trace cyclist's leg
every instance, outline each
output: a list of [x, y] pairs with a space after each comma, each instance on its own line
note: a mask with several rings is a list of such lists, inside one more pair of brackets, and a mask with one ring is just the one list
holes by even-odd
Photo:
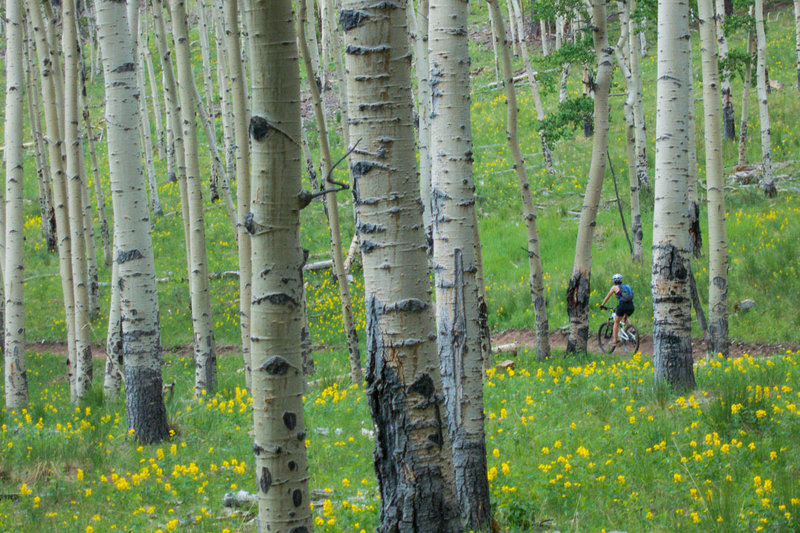
[[615, 312], [614, 315], [614, 321], [612, 331], [612, 338], [613, 338], [612, 342], [616, 344], [617, 343], [619, 342], [618, 333], [619, 329], [619, 325], [621, 318], [622, 317]]

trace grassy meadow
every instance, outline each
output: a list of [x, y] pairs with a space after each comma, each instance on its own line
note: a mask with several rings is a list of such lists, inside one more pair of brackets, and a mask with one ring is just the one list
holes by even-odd
[[[567, 358], [556, 350], [551, 361], [540, 363], [527, 348], [518, 354], [514, 370], [489, 371], [485, 385], [487, 449], [493, 508], [501, 530], [622, 531], [797, 531], [800, 527], [800, 472], [799, 453], [800, 351], [790, 350], [767, 357], [701, 361], [695, 367], [699, 388], [686, 398], [653, 388], [650, 353], [626, 357], [593, 355]], [[87, 405], [70, 406], [63, 356], [36, 350], [35, 342], [64, 342], [66, 335], [56, 257], [42, 243], [32, 151], [26, 161], [26, 295], [30, 406], [22, 412], [0, 410], [0, 531], [255, 531], [255, 506], [224, 507], [223, 493], [254, 490], [250, 401], [235, 348], [220, 357], [218, 394], [193, 398], [193, 361], [183, 348], [192, 338], [178, 187], [166, 181], [166, 162], [156, 159], [164, 216], [153, 220], [163, 342], [166, 348], [164, 380], [177, 383], [167, 405], [173, 438], [157, 446], [140, 446], [127, 436], [124, 404], [102, 401], [102, 359], [95, 362], [96, 383]], [[768, 52], [770, 78], [784, 85], [770, 94], [773, 160], [780, 163], [779, 197], [768, 201], [755, 185], [727, 187], [730, 303], [752, 297], [756, 310], [730, 314], [730, 337], [747, 342], [800, 344], [800, 316], [792, 307], [800, 291], [800, 145], [792, 12], [788, 7], [771, 15]], [[363, 384], [350, 385], [337, 288], [330, 272], [311, 272], [305, 278], [316, 371], [305, 397], [311, 481], [317, 531], [372, 531], [378, 522], [378, 491], [371, 464], [373, 440]], [[491, 46], [472, 41], [472, 120], [476, 186], [491, 329], [533, 328], [521, 203], [505, 136], [505, 100], [502, 89], [487, 87], [494, 79]], [[550, 327], [567, 325], [565, 293], [571, 267], [580, 209], [592, 143], [580, 133], [554, 146], [557, 175], [549, 176], [543, 167], [530, 88], [518, 83], [522, 143], [537, 204]], [[621, 227], [609, 170], [598, 217], [593, 255], [592, 332], [607, 318], [598, 307], [613, 272], [622, 272], [637, 294], [636, 324], [645, 335], [651, 331], [650, 260], [632, 265]], [[236, 270], [235, 237], [222, 203], [211, 204], [205, 191], [209, 271]], [[235, 346], [239, 343], [237, 279], [226, 277], [210, 280], [217, 344]], [[328, 258], [327, 223], [317, 202], [302, 212], [301, 238], [313, 261]], [[621, 96], [612, 96], [609, 151], [621, 193], [628, 190]], [[656, 51], [652, 29], [649, 55], [642, 60], [650, 165], [654, 163]], [[698, 167], [702, 200], [704, 173], [699, 45], [694, 34]], [[751, 92], [748, 160], [760, 162], [756, 91]], [[363, 279], [357, 267], [352, 288], [356, 321], [363, 342]], [[643, 195], [644, 250], [649, 251], [652, 226], [652, 196]], [[88, 91], [96, 125], [103, 119], [101, 77]], [[349, 193], [339, 194], [345, 243], [353, 231]], [[706, 255], [694, 264], [701, 299], [707, 300]], [[97, 344], [104, 343], [107, 319], [104, 311], [92, 325]], [[485, 7], [473, 4], [475, 31], [487, 28]], [[100, 143], [101, 183], [109, 196], [105, 145]], [[573, 65], [569, 94], [580, 94], [580, 69]], [[736, 163], [736, 144], [725, 142], [725, 167]], [[331, 133], [334, 158], [344, 153], [340, 135]], [[558, 96], [545, 91], [545, 110], [554, 110]], [[611, 93], [624, 93], [624, 82], [617, 71]], [[101, 309], [108, 309], [108, 284], [100, 287]], [[333, 179], [349, 181], [346, 167], [338, 167]], [[308, 135], [315, 154], [317, 131], [308, 123]], [[731, 37], [731, 46], [744, 47], [744, 33]], [[733, 98], [741, 98], [741, 79], [733, 80]], [[100, 281], [109, 282], [111, 268], [101, 265]], [[201, 155], [201, 171], [208, 175], [208, 155]], [[201, 60], [197, 47], [195, 69], [200, 81]], [[342, 116], [333, 108], [330, 122], [337, 125]]]

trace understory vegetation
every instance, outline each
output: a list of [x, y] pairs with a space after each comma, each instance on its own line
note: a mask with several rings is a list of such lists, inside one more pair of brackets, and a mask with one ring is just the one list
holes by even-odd
[[[484, 386], [489, 477], [494, 515], [502, 530], [624, 531], [796, 531], [800, 526], [800, 410], [800, 349], [764, 357], [718, 358], [696, 362], [697, 390], [685, 397], [653, 388], [651, 355], [568, 357], [556, 349], [550, 361], [537, 363], [534, 350], [520, 349], [510, 370], [489, 370]], [[95, 360], [95, 384], [88, 403], [71, 407], [63, 355], [28, 351], [30, 407], [20, 412], [0, 410], [0, 529], [26, 531], [255, 531], [256, 504], [225, 507], [224, 493], [254, 492], [251, 397], [245, 391], [239, 343], [237, 257], [234, 233], [223, 204], [206, 202], [208, 256], [213, 308], [217, 344], [233, 346], [219, 360], [219, 393], [194, 398], [192, 356], [180, 348], [191, 342], [192, 328], [177, 183], [167, 183], [165, 162], [156, 161], [164, 216], [152, 220], [165, 362], [164, 370], [171, 441], [142, 447], [127, 435], [124, 403], [104, 403], [101, 387], [102, 359]], [[779, 197], [767, 200], [757, 185], [729, 182], [726, 191], [732, 340], [800, 346], [800, 314], [795, 310], [800, 287], [800, 143], [792, 13], [787, 9], [772, 14], [768, 46], [770, 78], [784, 84], [769, 97]], [[305, 396], [311, 488], [317, 531], [373, 531], [378, 523], [378, 491], [372, 467], [373, 434], [363, 384], [350, 385], [338, 290], [330, 271], [306, 273], [308, 309], [316, 366]], [[491, 330], [533, 327], [521, 202], [505, 137], [505, 97], [494, 81], [491, 44], [472, 41], [474, 170]], [[556, 176], [547, 175], [543, 165], [533, 102], [527, 86], [519, 84], [521, 140], [539, 213], [540, 242], [550, 325], [555, 329], [567, 324], [565, 299], [592, 142], [580, 133], [555, 145]], [[649, 259], [653, 196], [642, 195], [645, 263], [632, 265], [609, 169], [595, 233], [590, 324], [593, 332], [608, 315], [598, 307], [615, 272], [622, 272], [635, 291], [638, 309], [632, 320], [646, 336], [652, 327]], [[66, 334], [56, 254], [48, 252], [41, 236], [33, 158], [26, 159], [26, 325], [28, 342], [64, 342]], [[612, 96], [609, 152], [628, 225], [630, 216], [621, 96]], [[316, 202], [302, 213], [301, 239], [311, 262], [329, 257], [328, 230], [322, 206]], [[654, 157], [656, 51], [653, 45], [642, 63], [651, 176]], [[351, 287], [356, 325], [364, 343], [363, 277], [357, 267]], [[751, 96], [749, 162], [760, 162], [755, 90]], [[701, 300], [708, 297], [707, 258], [701, 255], [693, 264]], [[101, 80], [89, 92], [95, 124], [103, 117]], [[108, 309], [110, 268], [101, 265], [100, 309]], [[107, 317], [105, 310], [92, 324], [97, 346], [104, 345]], [[487, 30], [485, 7], [473, 4], [476, 33]], [[736, 162], [736, 145], [725, 141], [724, 160], [727, 171]], [[703, 137], [697, 134], [698, 180], [704, 182]], [[343, 243], [353, 235], [353, 217], [342, 215]], [[109, 188], [107, 155], [99, 152], [103, 187]], [[573, 68], [569, 96], [580, 95], [579, 69]], [[341, 137], [332, 130], [332, 149], [336, 159], [344, 153]], [[544, 92], [546, 111], [556, 109], [557, 90]], [[700, 65], [695, 34], [695, 94], [699, 95]], [[733, 310], [735, 301], [754, 299], [754, 310]], [[617, 71], [611, 93], [624, 93], [624, 81]], [[343, 164], [332, 173], [335, 181], [350, 181]], [[348, 193], [338, 197], [344, 214], [353, 210]], [[697, 98], [695, 117], [702, 132], [703, 102]], [[741, 79], [733, 79], [733, 95], [741, 98]], [[316, 155], [316, 132], [308, 126], [309, 140]], [[200, 156], [204, 175], [209, 175], [207, 152]], [[342, 117], [332, 108], [333, 124]]]

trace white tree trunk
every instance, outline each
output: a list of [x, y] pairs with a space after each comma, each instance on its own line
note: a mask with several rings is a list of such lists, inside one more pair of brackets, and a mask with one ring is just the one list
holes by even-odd
[[796, 39], [796, 55], [797, 85], [799, 91], [800, 89], [800, 0], [794, 0], [795, 27]]
[[[721, 89], [723, 108], [723, 119], [724, 137], [730, 140], [735, 140], [735, 121], [730, 78], [731, 72], [726, 68], [722, 70], [721, 83]], [[715, 0], [716, 8], [716, 23], [719, 58], [721, 62], [726, 61], [728, 56], [728, 45], [726, 36], [723, 29], [726, 16], [725, 9], [725, 0]]]
[[147, 44], [146, 28], [142, 19], [139, 19], [137, 53], [138, 64], [136, 81], [139, 92], [138, 102], [140, 122], [139, 129], [145, 162], [151, 209], [154, 217], [159, 217], [163, 215], [158, 190], [152, 145], [152, 133], [147, 104], [145, 78], [145, 61], [144, 48]]
[[24, 72], [23, 53], [23, 8], [18, 0], [5, 0], [6, 37], [5, 44], [5, 120], [4, 124], [5, 194], [5, 262], [3, 266], [4, 300], [4, 365], [5, 407], [8, 411], [20, 409], [28, 405], [28, 389], [25, 350], [24, 262], [23, 151]]
[[[420, 0], [416, 14], [416, 34], [414, 54], [415, 66], [415, 71], [417, 79], [418, 105], [417, 113], [419, 122], [418, 137], [419, 163], [419, 185], [423, 208], [423, 222], [425, 226], [426, 236], [431, 235], [431, 158], [430, 145], [431, 141], [430, 124], [431, 87], [429, 80], [431, 65], [429, 65], [429, 0]], [[413, 12], [413, 5], [409, 7]]]
[[497, 0], [491, 0], [486, 2], [493, 12], [494, 34], [502, 39], [497, 43], [501, 58], [507, 107], [507, 136], [523, 205], [523, 216], [526, 225], [530, 291], [535, 314], [537, 337], [537, 355], [541, 361], [550, 356], [549, 328], [544, 291], [543, 271], [541, 260], [536, 209], [530, 188], [530, 182], [518, 140], [518, 108], [513, 80], [514, 73], [512, 68], [509, 47], [505, 38], [502, 15], [497, 4]]
[[102, 187], [94, 135], [88, 103], [85, 101], [82, 110], [84, 126], [86, 130], [93, 176], [93, 183], [101, 234], [101, 240], [103, 245], [104, 259], [105, 266], [110, 266], [112, 262], [112, 249], [107, 216], [105, 206], [105, 196]]
[[143, 50], [144, 58], [150, 89], [152, 107], [157, 136], [157, 145], [160, 160], [164, 160], [166, 156], [166, 135], [164, 127], [164, 121], [162, 117], [158, 86], [156, 80], [152, 58], [150, 50], [148, 25], [145, 25], [141, 39], [143, 42]]
[[711, 342], [709, 349], [713, 354], [720, 353], [728, 357], [728, 306], [727, 301], [728, 271], [728, 251], [725, 221], [725, 204], [721, 128], [721, 114], [718, 59], [716, 44], [716, 27], [714, 21], [714, 9], [712, 0], [698, 0], [698, 8], [703, 76], [703, 85], [705, 152], [708, 211], [709, 267], [709, 308], [708, 326]]
[[755, 35], [752, 31], [748, 33], [747, 60], [745, 66], [742, 94], [742, 107], [739, 136], [738, 149], [738, 158], [737, 165], [742, 166], [747, 164], [747, 144], [749, 109], [749, 102], [752, 79], [753, 62], [755, 54]]
[[431, 116], [431, 182], [434, 263], [439, 360], [455, 469], [455, 487], [466, 529], [487, 530], [491, 528], [491, 510], [487, 477], [482, 385], [483, 369], [479, 312], [478, 268], [480, 251], [476, 242], [475, 188], [472, 176], [472, 155], [469, 54], [467, 34], [468, 4], [462, 0], [431, 0], [429, 41], [432, 91]]
[[[225, 181], [228, 185], [235, 181], [235, 145], [233, 127], [234, 116], [232, 112], [231, 93], [232, 89], [230, 84], [227, 49], [227, 39], [224, 27], [224, 8], [222, 0], [215, 0], [213, 4], [214, 15], [213, 19], [214, 25], [215, 44], [217, 53], [216, 62], [217, 83], [220, 97], [220, 114], [223, 132], [223, 143], [225, 163]], [[237, 222], [234, 226], [235, 230]]]
[[82, 159], [80, 155], [82, 148], [78, 128], [80, 79], [76, 20], [74, 8], [74, 0], [63, 0], [62, 5], [63, 26], [62, 31], [62, 48], [64, 52], [64, 119], [64, 137], [66, 157], [66, 177], [68, 181], [67, 191], [72, 265], [72, 279], [74, 294], [75, 310], [74, 314], [76, 338], [76, 386], [73, 401], [79, 402], [84, 400], [88, 394], [92, 383], [91, 332], [88, 278], [83, 220], [83, 188], [81, 174]]
[[124, 370], [124, 360], [122, 338], [121, 307], [119, 281], [119, 267], [116, 261], [112, 265], [112, 273], [110, 289], [108, 324], [106, 342], [106, 356], [103, 387], [104, 397], [109, 400], [114, 401], [119, 397], [122, 389], [122, 378]]
[[[539, 22], [541, 40], [542, 48], [542, 56], [546, 58], [549, 54], [549, 46], [547, 32], [547, 23], [544, 19], [540, 19]], [[524, 25], [521, 13], [517, 16], [520, 17], [518, 21]], [[523, 43], [525, 40], [523, 37]], [[524, 36], [524, 33], [521, 34]]]
[[124, 5], [116, 0], [97, 0], [98, 38], [102, 51], [106, 97], [106, 121], [112, 198], [115, 216], [114, 239], [120, 304], [121, 344], [123, 350], [127, 421], [137, 440], [143, 443], [156, 443], [169, 437], [162, 388], [162, 354], [154, 260], [150, 223], [142, 164], [139, 154], [137, 127], [139, 120], [135, 98], [137, 91], [135, 54], [131, 35], [125, 22]]
[[767, 197], [775, 197], [777, 193], [772, 166], [770, 121], [767, 96], [766, 75], [766, 40], [764, 27], [763, 0], [755, 0], [755, 6], [754, 11], [756, 26], [757, 50], [757, 66], [756, 73], [761, 135], [762, 166], [763, 172], [760, 185]]
[[247, 97], [241, 52], [241, 39], [239, 29], [237, 0], [226, 0], [224, 4], [226, 25], [229, 73], [232, 92], [232, 102], [234, 118], [234, 131], [236, 147], [236, 169], [238, 224], [237, 229], [238, 233], [240, 308], [240, 331], [247, 388], [251, 387], [250, 330], [251, 273], [251, 247], [250, 236], [245, 227], [245, 217], [249, 211], [250, 201], [250, 152], [248, 132], [249, 117], [247, 105]]
[[[647, 139], [642, 88], [642, 83], [640, 63], [640, 56], [637, 37], [639, 34], [635, 20], [629, 18], [629, 40], [631, 83], [631, 90], [634, 96], [632, 109], [634, 122], [636, 169], [639, 187], [649, 192], [651, 188], [647, 151]], [[631, 13], [636, 7], [636, 0], [631, 0], [630, 5]]]
[[254, 444], [259, 512], [257, 530], [280, 533], [312, 531], [313, 517], [309, 504], [308, 469], [305, 441], [306, 437], [302, 398], [304, 382], [301, 349], [304, 314], [302, 270], [304, 255], [300, 245], [299, 222], [301, 175], [300, 81], [292, 7], [290, 0], [252, 0], [248, 16], [251, 58], [252, 116], [249, 129], [252, 143], [252, 191], [251, 210], [247, 218], [247, 228], [251, 235], [253, 269], [261, 274], [252, 278], [251, 338]]
[[689, 39], [688, 0], [658, 0], [658, 49], [656, 151], [655, 199], [653, 233], [653, 262], [651, 287], [653, 299], [654, 319], [653, 335], [654, 347], [654, 372], [656, 383], [665, 382], [678, 389], [692, 389], [695, 385], [691, 344], [691, 330], [690, 267], [691, 245], [689, 241], [689, 216], [687, 204], [687, 189], [690, 146], [687, 131], [690, 119], [686, 104], [689, 100], [691, 79], [689, 73], [691, 51]]
[[688, 140], [688, 163], [687, 196], [690, 228], [689, 232], [693, 257], [699, 257], [702, 251], [702, 234], [700, 222], [697, 177], [697, 154], [694, 87], [693, 68], [693, 52], [690, 52], [687, 77], [689, 81], [688, 90], [689, 90], [688, 120], [687, 136]]
[[371, 0], [345, 0], [339, 19], [345, 35], [350, 139], [362, 139], [350, 158], [359, 239], [362, 253], [366, 308], [368, 365], [367, 388], [376, 435], [375, 467], [381, 495], [381, 529], [388, 531], [462, 531], [454, 489], [454, 475], [449, 434], [443, 417], [442, 384], [435, 343], [436, 335], [429, 291], [428, 263], [416, 173], [406, 18], [406, 2], [377, 4]]
[[196, 88], [194, 84], [184, 4], [184, 0], [170, 0], [173, 33], [175, 41], [179, 91], [185, 153], [187, 197], [188, 202], [190, 233], [190, 251], [191, 259], [189, 270], [191, 306], [194, 340], [195, 380], [195, 393], [198, 397], [205, 392], [212, 395], [216, 390], [217, 368], [213, 324], [211, 312], [201, 182], [199, 171], [196, 114]]
[[606, 166], [608, 143], [609, 117], [609, 105], [608, 101], [611, 78], [613, 70], [613, 50], [608, 43], [605, 2], [601, 0], [592, 0], [592, 19], [594, 43], [598, 61], [597, 75], [594, 93], [594, 127], [593, 148], [588, 180], [579, 222], [574, 263], [567, 291], [567, 308], [570, 320], [570, 327], [567, 349], [568, 353], [586, 351], [589, 332], [588, 313], [590, 293], [592, 246], [598, 208]]
[[[339, 291], [343, 323], [349, 355], [351, 380], [355, 384], [361, 384], [362, 379], [360, 352], [353, 314], [347, 276], [344, 269], [337, 196], [335, 191], [323, 196], [325, 202], [329, 225], [332, 265]], [[328, 130], [325, 118], [325, 112], [319, 90], [314, 83], [309, 83], [318, 134], [322, 175], [321, 190], [338, 188], [338, 186], [327, 181], [333, 171], [328, 136]], [[304, 61], [308, 81], [314, 80], [315, 76], [312, 67], [308, 45], [305, 38], [305, 21], [306, 15], [305, 4], [301, 2], [298, 20], [298, 40]]]
[[59, 261], [59, 273], [61, 281], [67, 331], [68, 357], [68, 369], [71, 398], [75, 395], [75, 365], [76, 361], [75, 344], [74, 295], [72, 284], [72, 266], [70, 256], [70, 244], [69, 221], [66, 209], [66, 191], [64, 173], [64, 163], [62, 155], [62, 124], [59, 110], [55, 70], [52, 66], [53, 56], [48, 42], [40, 3], [35, 0], [28, 0], [27, 6], [33, 30], [39, 62], [40, 80], [42, 91], [50, 167], [53, 189], [53, 203], [55, 211]]

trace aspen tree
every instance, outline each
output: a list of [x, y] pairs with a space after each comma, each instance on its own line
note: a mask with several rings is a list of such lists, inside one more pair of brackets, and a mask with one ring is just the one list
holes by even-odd
[[152, 145], [152, 134], [146, 96], [146, 88], [144, 76], [145, 72], [145, 63], [144, 48], [147, 44], [146, 26], [143, 19], [139, 17], [138, 22], [136, 46], [138, 65], [136, 78], [139, 95], [138, 99], [140, 123], [139, 129], [145, 162], [148, 187], [150, 195], [150, 204], [154, 218], [163, 215], [156, 179], [156, 175]]
[[212, 394], [216, 391], [217, 369], [213, 324], [211, 313], [201, 182], [199, 174], [198, 149], [196, 126], [196, 89], [193, 78], [184, 4], [184, 0], [170, 0], [173, 33], [175, 40], [177, 68], [185, 153], [187, 194], [190, 230], [189, 235], [191, 261], [189, 266], [191, 308], [194, 338], [195, 378], [195, 393], [199, 396], [204, 392]]
[[797, 85], [799, 91], [800, 89], [800, 0], [794, 0], [795, 29], [796, 35], [796, 53]]
[[89, 292], [85, 242], [83, 232], [83, 196], [81, 174], [81, 142], [78, 128], [80, 76], [74, 0], [64, 0], [62, 4], [63, 36], [62, 49], [64, 53], [64, 137], [66, 157], [67, 190], [74, 297], [75, 306], [76, 360], [75, 369], [76, 383], [74, 401], [81, 401], [85, 399], [90, 389], [92, 381], [91, 334]]
[[[651, 188], [646, 142], [647, 138], [642, 90], [642, 80], [640, 62], [640, 50], [638, 46], [638, 35], [641, 33], [637, 31], [638, 23], [630, 16], [628, 22], [628, 43], [630, 60], [631, 86], [630, 90], [633, 94], [633, 100], [632, 109], [634, 125], [636, 168], [639, 187], [649, 192]], [[636, 7], [636, 0], [630, 0], [630, 12], [633, 13]]]
[[[157, 135], [157, 144], [160, 160], [164, 160], [166, 156], [166, 136], [163, 124], [159, 94], [159, 89], [156, 80], [149, 44], [149, 35], [148, 25], [145, 25], [140, 38], [143, 42], [143, 52], [150, 90], [153, 114]], [[148, 7], [148, 10], [153, 9]]]
[[694, 85], [693, 68], [693, 52], [690, 51], [687, 76], [689, 83], [688, 87], [689, 95], [687, 108], [688, 116], [687, 129], [688, 149], [687, 153], [688, 161], [687, 196], [689, 215], [689, 233], [693, 257], [699, 257], [702, 251], [702, 232], [700, 222], [700, 217], [697, 180], [697, 158]]
[[[549, 54], [548, 31], [547, 23], [544, 19], [540, 19], [539, 22], [541, 43], [542, 47], [542, 56], [546, 58]], [[520, 12], [519, 18], [522, 23], [522, 15]], [[513, 1], [519, 1], [515, 0]]]
[[[525, 67], [529, 84], [531, 89], [538, 120], [540, 124], [545, 118], [544, 110], [540, 94], [538, 88], [538, 84], [532, 66], [528, 51], [526, 38], [522, 38], [520, 44], [520, 49]], [[539, 133], [542, 146], [542, 153], [544, 160], [546, 170], [551, 175], [555, 174], [552, 157], [552, 153], [547, 142], [544, 132], [540, 128]], [[518, 0], [510, 0], [517, 15], [518, 34], [524, 36], [524, 27], [522, 21], [522, 15]]]
[[[736, 136], [735, 129], [735, 122], [730, 79], [731, 74], [728, 68], [724, 67], [721, 74], [721, 89], [723, 108], [723, 117], [724, 137], [730, 140], [734, 140]], [[724, 29], [726, 14], [725, 5], [727, 0], [715, 0], [716, 10], [716, 24], [719, 59], [724, 65], [727, 60], [729, 49]]]
[[51, 53], [40, 3], [36, 0], [28, 0], [27, 8], [34, 36], [39, 64], [40, 81], [42, 92], [48, 150], [58, 244], [59, 267], [67, 333], [68, 357], [68, 370], [71, 398], [75, 399], [75, 375], [76, 353], [74, 309], [74, 293], [72, 279], [72, 265], [70, 257], [70, 230], [66, 207], [66, 187], [64, 173], [62, 125], [59, 109], [57, 90], [56, 69], [53, 64], [54, 57]]
[[55, 214], [52, 198], [50, 172], [45, 151], [43, 133], [40, 114], [41, 104], [41, 92], [34, 73], [35, 68], [32, 46], [33, 37], [32, 31], [28, 29], [30, 22], [28, 19], [27, 24], [23, 24], [24, 36], [24, 43], [23, 52], [24, 56], [26, 81], [28, 89], [26, 92], [31, 132], [33, 139], [37, 173], [37, 180], [39, 195], [39, 203], [43, 238], [49, 251], [56, 251], [57, 244]]
[[359, 142], [350, 159], [356, 217], [364, 271], [368, 362], [367, 395], [375, 429], [375, 469], [380, 489], [381, 531], [461, 531], [459, 507], [454, 490], [454, 475], [450, 437], [444, 420], [441, 376], [436, 354], [434, 321], [429, 290], [427, 249], [416, 172], [406, 17], [407, 2], [377, 3], [370, 0], [345, 0], [339, 18], [345, 36], [350, 140]]
[[239, 281], [240, 303], [240, 327], [243, 357], [247, 388], [251, 385], [250, 340], [251, 264], [251, 249], [250, 236], [245, 227], [245, 216], [249, 212], [250, 194], [250, 152], [248, 132], [249, 116], [247, 106], [247, 97], [241, 52], [241, 38], [239, 30], [237, 0], [226, 0], [224, 3], [226, 28], [228, 61], [232, 98], [236, 155], [236, 178], [237, 188]]
[[299, 212], [301, 207], [300, 80], [292, 6], [290, 0], [251, 0], [247, 14], [251, 56], [252, 117], [250, 123], [252, 176], [252, 198], [246, 224], [251, 236], [253, 269], [260, 274], [252, 278], [251, 338], [254, 445], [259, 512], [257, 529], [279, 533], [311, 531], [313, 522], [309, 499], [307, 454], [305, 444], [306, 433], [302, 398], [304, 383], [301, 352], [303, 317], [303, 288], [302, 273], [304, 254], [300, 245]]
[[210, 42], [209, 35], [211, 31], [208, 20], [208, 0], [198, 0], [196, 3], [198, 18], [198, 38], [201, 50], [201, 57], [203, 68], [203, 79], [205, 91], [205, 106], [210, 117], [215, 116], [214, 88], [213, 84], [211, 62]]
[[691, 305], [689, 284], [691, 248], [689, 240], [689, 215], [687, 205], [687, 183], [689, 176], [689, 151], [693, 149], [688, 143], [689, 114], [686, 106], [690, 93], [689, 65], [691, 60], [688, 0], [658, 0], [658, 51], [656, 145], [656, 169], [654, 199], [652, 289], [654, 316], [653, 338], [654, 344], [654, 374], [656, 383], [665, 382], [680, 390], [692, 389], [695, 385], [691, 344]]
[[20, 409], [28, 405], [28, 388], [25, 351], [24, 260], [24, 219], [23, 182], [24, 176], [22, 139], [23, 135], [24, 87], [23, 38], [23, 8], [19, 0], [5, 0], [6, 33], [5, 38], [5, 120], [4, 124], [5, 194], [5, 247], [3, 271], [4, 297], [4, 375], [5, 407], [7, 411]]
[[761, 136], [762, 169], [763, 175], [759, 184], [767, 197], [776, 197], [777, 193], [772, 166], [770, 121], [767, 97], [766, 74], [766, 42], [763, 11], [763, 0], [755, 0], [754, 9], [757, 45], [757, 66], [756, 73]]
[[[351, 300], [347, 277], [344, 270], [337, 196], [334, 188], [333, 192], [324, 195], [329, 224], [332, 265], [338, 286], [342, 312], [343, 325], [349, 354], [351, 382], [361, 385], [362, 379], [360, 352], [353, 316]], [[328, 131], [325, 118], [325, 114], [319, 90], [314, 83], [309, 84], [319, 140], [322, 177], [320, 185], [322, 191], [338, 186], [327, 181], [334, 169], [328, 139]], [[305, 65], [308, 81], [315, 78], [305, 37], [305, 22], [306, 14], [305, 5], [302, 1], [299, 5], [298, 30], [298, 41]]]
[[748, 34], [747, 57], [745, 65], [742, 95], [742, 110], [741, 115], [738, 148], [738, 157], [737, 166], [743, 166], [747, 164], [747, 142], [748, 128], [747, 124], [749, 116], [749, 102], [752, 79], [753, 61], [755, 53], [755, 34], [750, 30]]
[[708, 215], [709, 265], [709, 331], [711, 342], [710, 351], [714, 354], [720, 353], [728, 357], [728, 306], [727, 302], [728, 264], [727, 240], [725, 222], [725, 208], [721, 124], [721, 114], [718, 59], [716, 44], [716, 29], [714, 20], [714, 9], [712, 0], [698, 0], [698, 9], [703, 75], [703, 88], [705, 151]]
[[[306, 33], [309, 39], [309, 45], [314, 73], [320, 73], [322, 68], [320, 57], [320, 51], [316, 28], [317, 28], [316, 22], [318, 13], [315, 2], [315, 0], [303, 0], [306, 4], [306, 12], [311, 15], [307, 17], [307, 22]], [[320, 80], [316, 78], [315, 82], [320, 86]]]
[[[221, 0], [213, 2], [213, 18], [216, 52], [216, 69], [220, 100], [219, 101], [220, 116], [222, 120], [224, 153], [225, 161], [225, 182], [229, 184], [235, 180], [235, 145], [233, 129], [233, 119], [231, 101], [231, 87], [229, 81], [229, 73], [227, 53], [227, 39], [224, 28], [223, 2]], [[238, 229], [234, 225], [234, 231]]]
[[112, 401], [118, 398], [122, 389], [122, 379], [124, 368], [124, 359], [122, 339], [121, 307], [119, 281], [119, 269], [117, 261], [112, 263], [112, 273], [110, 289], [109, 310], [106, 344], [106, 355], [103, 387], [104, 397]]
[[493, 13], [494, 35], [498, 36], [498, 47], [500, 54], [507, 105], [507, 136], [523, 204], [523, 216], [526, 225], [530, 291], [535, 315], [537, 335], [537, 355], [541, 361], [550, 356], [549, 329], [544, 291], [543, 271], [541, 261], [536, 210], [530, 187], [530, 183], [518, 139], [518, 109], [513, 79], [514, 73], [512, 68], [508, 45], [504, 38], [505, 34], [502, 16], [495, 0], [491, 0], [486, 2]]
[[[419, 122], [418, 137], [419, 165], [419, 185], [423, 208], [423, 221], [427, 235], [431, 235], [431, 161], [430, 144], [431, 140], [430, 127], [430, 117], [431, 87], [429, 83], [429, 17], [429, 0], [419, 0], [416, 15], [416, 34], [414, 54], [415, 66], [415, 71], [417, 79], [418, 105], [417, 113]], [[409, 6], [409, 10], [413, 12], [413, 4]]]
[[567, 346], [567, 353], [586, 352], [588, 337], [588, 312], [590, 293], [592, 246], [600, 197], [605, 173], [608, 144], [609, 114], [608, 98], [613, 68], [613, 50], [608, 43], [605, 1], [601, 0], [592, 0], [591, 17], [593, 29], [593, 37], [597, 58], [597, 77], [594, 84], [594, 133], [592, 154], [588, 180], [579, 222], [574, 262], [567, 292], [567, 307], [570, 323], [570, 328]]
[[[78, 152], [78, 162], [80, 181], [82, 211], [81, 215], [82, 229], [81, 233], [84, 241], [86, 262], [88, 295], [89, 299], [90, 321], [99, 316], [100, 309], [99, 304], [99, 287], [97, 253], [95, 242], [92, 209], [89, 193], [85, 157], [83, 146], [83, 138], [79, 129], [80, 150]], [[79, 92], [79, 114], [82, 114], [83, 104], [83, 97]], [[78, 76], [83, 77], [82, 69]]]
[[475, 188], [472, 175], [472, 155], [469, 54], [467, 35], [468, 4], [462, 0], [432, 0], [430, 6], [429, 39], [432, 98], [430, 105], [431, 113], [431, 183], [434, 264], [439, 357], [455, 473], [455, 487], [466, 529], [491, 530], [491, 509], [487, 476], [482, 387], [483, 372], [477, 272], [480, 251], [476, 242]]
[[139, 121], [135, 99], [137, 93], [135, 51], [126, 21], [124, 4], [116, 0], [98, 0], [96, 5], [98, 39], [102, 52], [106, 98], [106, 123], [112, 198], [115, 216], [114, 239], [120, 303], [121, 344], [124, 360], [124, 377], [128, 428], [133, 431], [136, 439], [143, 443], [156, 443], [169, 437], [162, 387], [162, 353], [154, 259], [149, 215], [142, 164], [139, 154], [137, 125]]

